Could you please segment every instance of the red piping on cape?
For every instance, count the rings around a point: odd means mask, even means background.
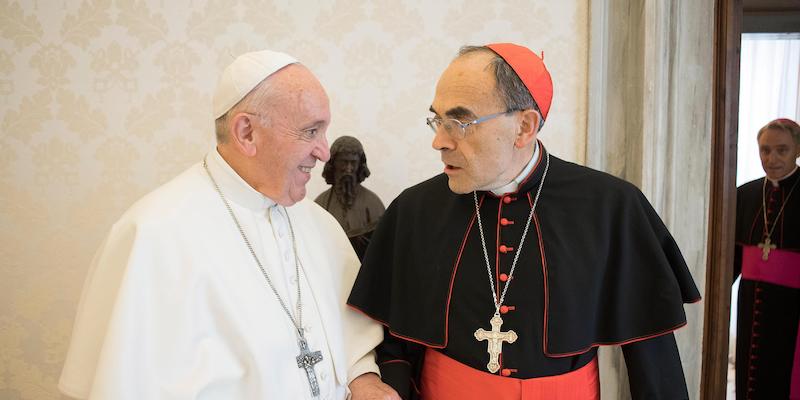
[[[543,326],[543,351],[546,356],[550,356],[547,350],[548,336],[549,336],[548,327],[549,295],[548,274],[544,248],[538,216],[534,211],[534,225],[536,229],[537,239],[540,249],[540,253],[543,277],[543,295],[544,299]],[[533,204],[529,193],[528,195],[529,203]]]
[[[498,202],[498,209],[496,221],[496,243],[494,251],[495,253],[495,286],[496,298],[499,302],[501,296],[499,274],[499,260],[500,254],[499,250],[500,242],[500,225],[499,223],[501,216],[504,203],[502,200]],[[499,368],[503,368],[504,366],[502,353],[499,353],[498,360]],[[510,284],[506,280],[506,285]],[[511,196],[506,194],[505,196]],[[514,200],[513,196],[511,200]]]
[[[660,332],[653,333],[622,341],[612,342],[595,342],[581,350],[565,353],[553,353],[548,350],[548,339],[549,334],[548,329],[549,291],[547,268],[545,253],[539,222],[538,215],[534,212],[534,221],[538,237],[540,250],[543,274],[544,307],[543,336],[543,351],[546,357],[558,358],[567,357],[582,354],[595,347],[610,345],[625,345],[670,333],[684,326],[688,322],[684,322]],[[532,204],[529,193],[528,195],[529,201]],[[700,301],[699,298],[692,302]]]
[[[496,234],[495,257],[495,290],[498,301],[501,296],[499,273],[499,265],[500,227],[500,223],[503,207],[505,203],[499,200],[497,219],[496,217]],[[533,167],[526,177],[521,181],[514,192],[510,192],[499,196],[490,191],[485,192],[480,202],[481,205],[487,194],[496,198],[500,198],[514,194],[518,194],[520,189],[536,173],[540,164],[545,155],[544,151],[544,147],[537,139],[537,146],[540,146],[541,151],[538,159]],[[498,362],[501,368],[503,367],[503,356],[501,352],[498,358]],[[530,198],[530,192],[526,193],[528,198],[530,207],[533,207]],[[462,251],[467,238],[465,235],[464,243],[462,243]],[[449,297],[448,299],[448,313],[449,311]],[[452,293],[452,281],[451,284],[451,289],[450,293]],[[522,251],[519,247],[516,251]],[[460,252],[459,257],[460,260]]]
[[[443,348],[444,346],[425,342],[414,338],[404,336],[396,332],[392,331],[390,325],[386,322],[375,317],[363,310],[353,305],[348,303],[347,306],[356,311],[377,322],[383,325],[388,328],[391,335],[403,340],[423,345],[424,346],[435,348]]]
[[[458,255],[453,267],[453,271],[451,275],[450,285],[448,291],[448,296],[446,304],[444,342],[440,348],[446,347],[449,337],[449,317],[450,305],[454,283],[455,278],[460,261],[469,235],[477,217],[477,209],[472,217],[464,236]],[[478,208],[481,208],[485,196],[479,201]]]
[[[468,236],[475,222],[477,215],[475,211],[468,226],[461,244],[457,258],[454,264],[449,287],[447,300],[446,304],[444,342],[441,344],[428,343],[420,340],[402,335],[392,330],[389,324],[350,304],[347,304],[349,307],[380,323],[388,328],[390,334],[398,338],[433,348],[445,348],[448,342],[450,304],[454,282],[455,278],[462,254],[466,244]],[[480,199],[478,207],[482,205],[485,195]]]
[[[380,363],[380,365],[382,365],[396,363],[406,364],[410,366],[411,364],[410,362],[402,359],[391,359],[393,360],[388,360]]]
[[[504,202],[499,200],[498,205],[496,229],[496,243],[494,251],[495,255],[495,290],[498,302],[501,296],[499,274],[500,276],[499,267],[499,259],[500,255],[499,251],[500,241],[500,226],[499,222],[501,217]]]
[[[559,358],[572,356],[585,353],[593,348],[601,346],[605,346],[618,345],[622,346],[641,341],[657,337],[671,333],[687,324],[687,322],[683,322],[675,326],[662,331],[622,341],[612,342],[596,342],[585,348],[574,352],[564,353],[552,353],[545,350],[544,352],[546,356],[553,358]]]
[[[346,305],[350,308],[358,312],[375,321],[387,327],[389,327],[388,323],[375,317],[363,310],[351,304],[347,303]]]

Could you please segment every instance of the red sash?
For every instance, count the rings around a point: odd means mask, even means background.
[[[527,379],[505,377],[474,369],[450,358],[435,350],[427,349],[421,377],[421,396],[423,400],[470,400],[475,399],[512,400],[600,400],[600,391],[597,358],[577,370],[561,375]]]
[[[750,280],[784,286],[800,290],[800,253],[778,249],[770,250],[767,262],[762,259],[762,249],[756,246],[744,246],[742,261],[742,278]],[[798,321],[798,331],[794,353],[794,358],[791,377],[790,400],[800,399],[800,321]]]

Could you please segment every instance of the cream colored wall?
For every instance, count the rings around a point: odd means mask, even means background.
[[[333,122],[329,134],[331,140],[345,133],[359,137],[366,147],[373,175],[364,183],[388,202],[403,189],[441,171],[437,155],[430,147],[431,136],[424,123],[436,79],[460,45],[512,40],[543,51],[554,78],[556,95],[542,138],[555,154],[574,161],[583,162],[586,134],[588,11],[584,0],[540,1],[468,1],[442,3],[397,0],[300,2],[243,0],[113,1],[0,1],[0,313],[0,399],[59,399],[55,386],[71,332],[72,320],[89,261],[112,222],[135,200],[198,160],[213,143],[210,97],[221,69],[236,55],[248,50],[270,48],[289,52],[309,65],[327,88],[332,101]],[[326,188],[323,180],[317,175],[308,186],[313,197]]]

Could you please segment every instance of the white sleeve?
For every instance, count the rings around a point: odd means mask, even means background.
[[[339,259],[341,264],[341,275],[338,290],[339,303],[346,359],[346,385],[362,374],[370,372],[379,374],[379,369],[376,363],[375,348],[383,341],[383,326],[360,312],[353,309],[347,305],[347,300],[360,267],[360,262],[350,242],[341,227],[331,215],[324,212],[324,216],[319,217],[326,226],[329,233],[327,245],[334,258]]]
[[[94,258],[84,286],[74,326],[70,347],[59,383],[59,389],[68,396],[96,400],[243,398],[234,383],[237,377],[245,374],[244,369],[227,350],[224,343],[213,337],[199,335],[208,327],[198,311],[212,301],[203,288],[203,276],[192,270],[195,266],[185,251],[176,250],[173,241],[160,234],[132,223],[117,223]]]

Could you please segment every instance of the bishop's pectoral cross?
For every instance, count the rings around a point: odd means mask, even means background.
[[[502,351],[502,343],[506,342],[510,344],[517,340],[517,334],[512,330],[502,332],[501,328],[503,321],[499,314],[490,319],[491,331],[487,331],[481,328],[475,331],[474,336],[479,341],[487,340],[487,351],[490,356],[489,362],[486,367],[490,372],[494,373],[498,371],[500,367],[499,360],[499,356]]]
[[[771,243],[771,238],[767,237],[763,243],[758,243],[758,247],[762,249],[762,259],[763,261],[767,261],[769,257],[769,254],[771,250],[776,248],[776,245]]]
[[[307,343],[304,337],[301,336],[298,341],[298,344],[300,348],[300,355],[296,357],[298,368],[304,368],[311,388],[312,394],[315,397],[319,396],[320,390],[314,369],[314,365],[322,361],[323,357],[320,351],[310,351]]]

